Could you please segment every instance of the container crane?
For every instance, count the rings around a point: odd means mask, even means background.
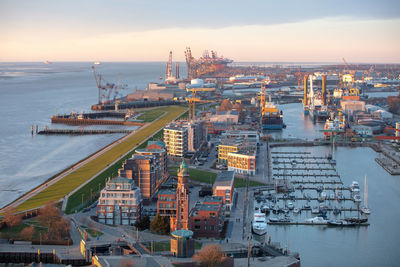
[[[196,102],[209,103],[214,101],[206,100],[201,100],[201,99],[196,97],[196,93],[199,92],[208,92],[215,91],[215,88],[187,88],[186,91],[188,92],[192,92],[192,96],[189,98],[187,98],[188,104],[189,102],[188,120],[189,122],[195,120],[195,104]]]
[[[93,71],[95,79],[98,89],[98,104],[102,104],[110,102],[112,93],[113,93],[113,99],[114,101],[119,94],[120,94],[120,90],[124,90],[127,89],[127,85],[125,85],[121,86],[119,80],[121,79],[119,79],[117,84],[105,81],[102,75],[96,72],[96,70],[95,66],[92,66]]]

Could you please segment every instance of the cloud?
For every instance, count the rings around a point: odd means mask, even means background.
[[[9,40],[0,44],[0,60],[7,61],[19,60],[82,61],[162,61],[167,60],[168,51],[174,50],[174,60],[184,61],[183,52],[186,46],[191,46],[194,56],[199,57],[204,49],[215,50],[219,53],[238,61],[272,61],[335,62],[340,61],[343,56],[350,62],[400,62],[398,25],[400,25],[400,19],[382,20],[348,20],[339,18],[322,19],[278,25],[263,25],[233,26],[215,29],[201,28],[172,28],[142,31],[133,31],[101,34],[84,37],[65,36],[64,32],[35,39],[35,32],[14,38],[10,36]]]

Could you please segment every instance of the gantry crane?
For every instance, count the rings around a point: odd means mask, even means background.
[[[120,95],[120,90],[124,90],[127,89],[127,85],[120,85],[120,78],[119,76],[117,84],[105,81],[102,75],[97,73],[96,70],[95,66],[92,66],[93,71],[96,82],[98,89],[98,104],[102,104],[107,103],[111,101],[111,95],[113,92],[113,100],[116,100],[117,96]]]
[[[189,104],[189,108],[188,121],[194,121],[195,119],[195,104],[196,102],[209,103],[214,101],[206,100],[201,100],[201,99],[196,97],[196,93],[199,92],[208,92],[215,91],[215,88],[187,88],[186,91],[188,92],[192,92],[192,96],[189,98],[187,98]]]

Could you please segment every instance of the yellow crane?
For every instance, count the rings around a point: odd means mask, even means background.
[[[189,104],[189,109],[188,120],[189,122],[193,120],[195,120],[195,104],[196,102],[209,103],[214,101],[206,100],[201,100],[201,99],[196,97],[196,93],[199,92],[210,92],[215,91],[215,88],[187,88],[186,91],[188,92],[192,92],[192,96],[189,98],[187,98],[187,100]]]

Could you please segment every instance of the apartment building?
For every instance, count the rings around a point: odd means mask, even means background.
[[[117,177],[107,182],[105,188],[101,190],[97,208],[97,214],[99,222],[112,225],[132,225],[140,218],[142,209],[142,197],[139,188],[135,186],[133,181],[129,179],[121,177]]]

